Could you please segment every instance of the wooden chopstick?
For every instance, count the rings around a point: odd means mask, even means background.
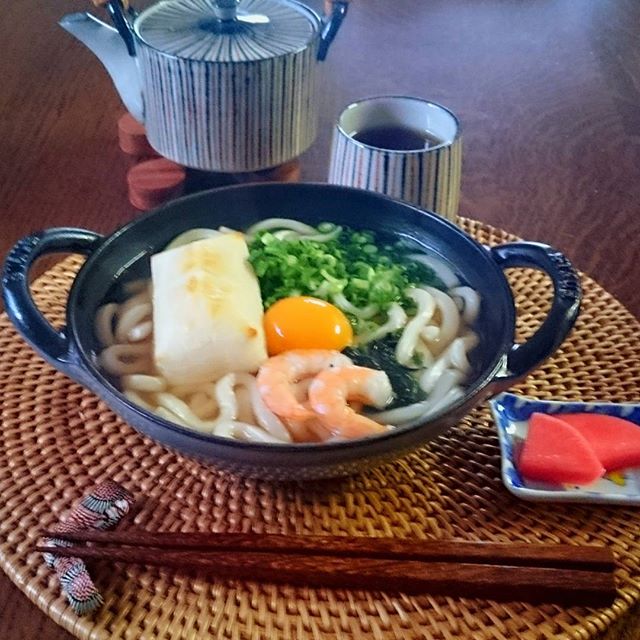
[[[105,532],[88,530],[68,533],[44,532],[43,536],[74,542],[119,545],[134,547],[153,547],[163,549],[182,549],[220,551],[276,552],[280,554],[345,556],[437,562],[455,562],[588,570],[606,572],[612,571],[615,566],[614,556],[608,548],[602,546],[584,545],[513,543],[496,543],[461,541],[440,541],[406,540],[383,537],[305,536],[246,533],[209,533],[149,532],[138,530]]]
[[[220,578],[270,582],[304,586],[393,591],[480,598],[505,601],[551,602],[569,605],[602,606],[611,604],[616,594],[613,572],[479,563],[429,561],[323,555],[294,555],[281,553],[248,551],[238,552],[187,549],[177,550],[137,547],[106,546],[38,547],[39,551],[88,559],[105,559],[118,562],[152,565],[203,572]]]

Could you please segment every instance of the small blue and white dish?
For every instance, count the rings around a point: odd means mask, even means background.
[[[640,468],[631,468],[606,474],[603,478],[587,486],[569,485],[556,485],[526,480],[519,473],[516,463],[519,449],[526,438],[529,418],[533,412],[552,414],[591,412],[625,419],[637,423],[640,430],[640,404],[625,403],[545,401],[509,393],[501,393],[490,400],[490,406],[497,427],[501,449],[502,463],[501,467],[503,483],[512,494],[524,500],[550,502],[569,502],[589,504],[601,504],[640,505]]]

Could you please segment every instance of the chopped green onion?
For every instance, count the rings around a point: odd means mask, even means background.
[[[408,259],[406,248],[379,242],[371,231],[357,231],[325,221],[314,228],[297,222],[293,224],[283,221],[280,226],[274,224],[254,225],[254,235],[249,238],[250,261],[258,278],[265,308],[282,298],[297,295],[311,295],[330,301],[337,296],[342,301],[345,312],[356,332],[370,331],[386,322],[388,309],[396,302],[407,309],[413,308],[415,303],[404,294],[408,288],[418,285],[442,286],[431,270],[423,264]],[[351,313],[349,309],[377,309],[375,317],[365,317]]]

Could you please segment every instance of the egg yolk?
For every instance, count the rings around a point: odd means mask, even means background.
[[[264,316],[264,324],[268,355],[275,355],[288,350],[297,349],[327,349],[340,351],[352,343],[353,335],[351,325],[342,311],[333,305],[321,299],[305,296],[281,298],[267,310]]]

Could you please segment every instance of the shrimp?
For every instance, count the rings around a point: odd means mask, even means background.
[[[393,394],[390,382],[385,372],[358,366],[346,366],[322,371],[315,378],[309,387],[309,397],[310,405],[328,431],[333,435],[348,438],[361,437],[385,431],[386,427],[375,422],[366,416],[359,414],[349,405],[347,401],[359,401],[380,408],[384,407],[391,401]]]
[[[321,442],[329,439],[331,435],[325,428],[318,417],[314,415],[311,419],[298,420],[292,419],[283,419],[283,420],[291,435],[294,441],[299,442]]]
[[[301,402],[296,396],[297,391],[294,385],[303,379],[311,377],[324,370],[332,367],[352,365],[352,361],[346,356],[337,351],[315,349],[317,350],[291,350],[270,358],[260,367],[257,376],[257,381],[259,392],[268,408],[274,413],[282,418],[294,421],[295,424],[315,417],[315,413]]]

